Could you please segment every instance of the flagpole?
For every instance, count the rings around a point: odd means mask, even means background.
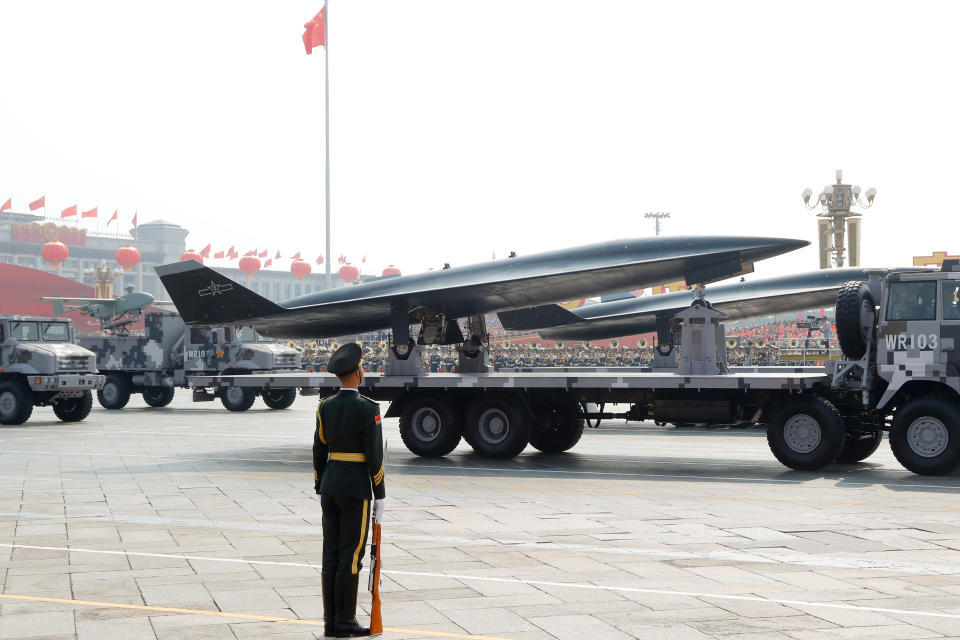
[[[329,94],[329,51],[328,28],[329,17],[327,0],[324,0],[324,41],[325,63],[325,144],[326,150],[325,173],[325,194],[326,198],[325,207],[326,218],[325,241],[325,263],[326,289],[332,289],[332,280],[330,262],[331,243],[330,239],[331,229],[330,185],[331,181],[330,162],[330,120],[329,115],[330,111]]]

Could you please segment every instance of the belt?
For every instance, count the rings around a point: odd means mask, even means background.
[[[328,455],[330,460],[350,462],[366,462],[366,458],[365,454],[361,453],[332,452]]]

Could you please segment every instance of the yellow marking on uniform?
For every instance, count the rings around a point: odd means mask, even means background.
[[[378,471],[374,476],[374,485],[378,485],[382,483],[384,476],[384,465],[382,462]]]
[[[366,462],[366,456],[362,453],[338,452],[331,452],[328,459],[332,460],[350,462]]]
[[[715,500],[740,501],[759,502],[785,503],[808,504],[824,505],[843,506],[871,506],[868,504],[862,503],[837,502],[813,500],[799,500],[785,499],[763,498],[735,497],[712,496],[708,499]]]
[[[368,512],[369,500],[363,500],[363,508],[361,532],[359,543],[353,555],[352,564],[352,574],[359,574],[358,563],[359,555],[364,546],[365,541],[368,517]]]
[[[319,438],[324,445],[328,444],[325,438],[322,421],[321,412],[322,403],[327,399],[325,398],[318,403],[318,406],[316,416],[318,424],[318,432]]]
[[[0,594],[0,599],[51,603],[97,607],[196,615],[282,623],[312,626],[323,626],[324,622],[320,620],[297,619],[223,611],[212,611],[160,606],[143,605],[47,597],[6,594]],[[404,628],[384,627],[384,631],[397,634],[452,638],[459,638],[467,640],[511,640],[506,638],[489,636],[462,634],[449,632]]]

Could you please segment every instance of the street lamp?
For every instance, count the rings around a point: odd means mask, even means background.
[[[830,268],[832,262],[838,267],[844,267],[844,236],[847,235],[847,241],[850,266],[858,266],[860,261],[860,235],[861,213],[849,210],[855,204],[865,209],[870,208],[873,204],[877,190],[871,187],[864,192],[861,199],[861,188],[856,185],[843,184],[842,179],[842,170],[837,169],[836,174],[836,183],[823,188],[815,201],[811,205],[812,190],[808,188],[803,190],[801,195],[807,209],[812,210],[820,206],[821,212],[817,214],[820,257],[820,269]]]
[[[643,215],[646,219],[655,219],[655,228],[656,236],[660,236],[661,226],[661,219],[668,218],[670,217],[670,213],[658,212],[654,213],[652,212],[648,212]]]

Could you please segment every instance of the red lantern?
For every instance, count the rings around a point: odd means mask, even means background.
[[[140,262],[141,258],[140,252],[132,246],[128,245],[124,245],[117,250],[115,254],[115,258],[118,264],[122,266],[125,272],[130,272],[132,267]]]
[[[382,275],[385,276],[397,276],[401,275],[400,270],[393,265],[389,265],[388,267],[383,270]]]
[[[339,277],[346,282],[353,282],[359,277],[359,269],[356,267],[347,263],[339,269]]]
[[[192,249],[188,249],[187,251],[180,256],[180,261],[193,260],[202,264],[203,262],[203,256],[199,253]]]
[[[58,241],[52,241],[43,245],[41,252],[43,259],[49,263],[52,268],[57,269],[59,264],[67,259],[69,255],[69,250],[66,245]]]
[[[310,274],[312,270],[311,266],[308,262],[298,259],[293,261],[290,268],[291,273],[296,276],[299,282],[303,282],[305,277]]]
[[[239,269],[246,273],[247,279],[252,278],[255,273],[261,268],[261,262],[254,254],[248,254],[239,260]]]

